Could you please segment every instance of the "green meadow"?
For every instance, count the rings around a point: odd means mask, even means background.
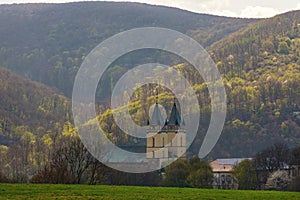
[[[142,187],[120,186],[107,186],[99,185],[95,186],[83,185],[60,185],[38,184],[0,184],[0,199],[78,199],[109,199],[107,200],[130,199],[134,200],[141,199],[153,199],[157,200],[164,199],[205,199],[209,200],[218,199],[240,199],[244,200],[253,199],[271,199],[273,200],[300,199],[300,193],[294,192],[261,191],[224,190],[194,189],[196,188],[176,188],[154,187]]]

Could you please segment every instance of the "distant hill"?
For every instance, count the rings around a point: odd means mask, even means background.
[[[224,157],[229,151],[231,155],[238,156],[252,155],[257,151],[276,142],[284,142],[291,146],[296,146],[300,144],[300,124],[294,113],[300,111],[300,11],[293,11],[270,18],[256,23],[245,29],[232,34],[215,43],[208,48],[215,62],[223,75],[228,97],[227,122],[218,146],[215,150],[219,153],[223,151]]]
[[[102,41],[116,33],[136,27],[157,26],[169,28],[186,33],[196,39],[208,50],[221,72],[227,92],[228,106],[226,123],[218,144],[210,156],[215,157],[251,157],[258,151],[276,142],[284,142],[292,147],[300,145],[300,120],[295,116],[300,110],[300,11],[294,11],[263,20],[255,20],[220,17],[193,13],[173,8],[134,3],[90,2],[87,3],[0,5],[0,65],[28,79],[34,80],[55,88],[67,97],[71,96],[74,77],[82,61],[90,50]],[[51,121],[63,121],[68,118],[67,99],[48,88],[14,75],[5,70],[0,70],[11,78],[9,90],[3,88],[1,92],[5,94],[0,106],[3,114],[14,126],[25,125],[37,130],[39,126],[46,126],[45,130],[53,127]],[[185,70],[184,74],[194,86],[201,105],[200,114],[201,118],[199,134],[202,136],[206,132],[210,117],[210,100],[206,85],[183,64],[178,64],[175,68]],[[108,83],[97,95],[107,97],[117,77],[133,65],[131,58],[123,60],[108,70],[105,78]],[[110,133],[118,134],[119,130],[113,125],[111,111],[101,108],[104,114],[99,118]],[[147,117],[143,109],[136,109],[132,111],[136,118],[146,121]],[[189,152],[196,154],[202,141],[198,137]],[[138,57],[143,61],[148,61],[148,52],[141,52]],[[167,92],[162,91],[160,97],[163,101],[171,98]],[[132,105],[141,108],[137,97]],[[2,130],[6,130],[6,123],[2,123]],[[123,140],[120,136],[116,140]]]
[[[300,11],[293,11],[254,23],[242,30],[238,31],[207,47],[212,57],[220,70],[223,78],[227,96],[227,113],[226,122],[220,139],[210,156],[213,158],[218,157],[252,157],[259,151],[275,143],[284,143],[291,147],[300,146],[300,122],[299,118],[300,104]],[[195,72],[189,68],[187,64],[180,64],[173,67],[182,71],[185,76],[192,83],[198,97],[200,106],[200,115],[201,119],[199,129],[199,134],[189,151],[189,155],[197,155],[203,140],[203,136],[206,132],[209,124],[211,110],[209,94],[207,88],[206,83],[201,82],[198,75],[194,76]],[[111,112],[105,112],[100,119],[110,125],[112,117]],[[134,116],[140,117],[144,115],[143,121],[147,120],[143,109],[133,109]],[[161,102],[171,102],[170,94],[161,92],[160,96]],[[118,128],[109,131],[118,134]],[[121,138],[120,133],[116,138]],[[143,108],[143,104],[137,105]],[[112,125],[110,127],[117,127]]]
[[[243,70],[248,71],[262,67],[269,64],[260,61],[266,60],[271,56],[283,57],[286,55],[293,55],[296,59],[299,55],[298,42],[300,31],[300,11],[294,11],[276,16],[253,24],[245,29],[234,33],[216,42],[208,48],[211,52],[213,57],[216,61],[222,61],[222,68],[225,73],[233,69],[228,66],[230,62],[225,62],[229,55],[234,56],[234,66],[241,71]],[[298,59],[286,60],[285,63],[273,63],[273,65],[279,64],[280,65],[298,61],[296,60]]]
[[[18,139],[25,131],[34,132],[37,136],[41,136],[49,132],[54,132],[61,129],[63,125],[69,118],[69,102],[67,98],[48,87],[36,82],[18,76],[4,68],[0,68],[0,92],[1,96],[0,101],[0,145],[2,144],[7,145],[13,142],[13,140]]]
[[[174,8],[135,3],[93,2],[87,2],[85,3],[49,4],[31,4],[9,5],[0,5],[0,65],[10,69],[20,75],[47,85],[56,87],[67,96],[70,97],[72,89],[74,77],[86,54],[103,40],[115,34],[132,28],[152,26],[158,26],[173,29],[188,34],[196,39],[204,46],[208,46],[228,35],[247,26],[251,23],[258,21],[253,19],[244,19],[220,17],[203,14],[198,14]],[[145,57],[142,53],[141,58]]]

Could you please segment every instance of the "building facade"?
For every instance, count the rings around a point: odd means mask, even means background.
[[[184,122],[181,117],[175,101],[174,103],[169,117],[164,120],[162,116],[161,111],[157,102],[156,102],[151,119],[149,122],[149,127],[147,131],[147,140],[146,145],[147,159],[152,160],[157,160],[160,164],[164,162],[171,162],[179,158],[185,158],[186,146],[186,131],[182,128],[184,128]]]
[[[217,159],[209,163],[212,169],[214,175],[213,186],[216,189],[238,189],[238,183],[237,179],[233,176],[232,172],[235,166],[244,160],[247,159],[251,160],[251,158],[231,158],[227,159]]]

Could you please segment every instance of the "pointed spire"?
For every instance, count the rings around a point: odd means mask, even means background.
[[[159,107],[158,102],[158,91],[156,88],[156,101],[153,113],[151,118],[151,122],[150,125],[153,126],[162,126],[164,125],[164,121]]]
[[[160,108],[159,108],[158,104],[155,104],[154,110],[152,116],[150,125],[153,126],[163,126],[164,122],[163,118],[161,114]]]
[[[174,97],[174,102],[171,112],[169,120],[168,125],[181,125],[181,117],[179,112],[176,106],[176,100]]]

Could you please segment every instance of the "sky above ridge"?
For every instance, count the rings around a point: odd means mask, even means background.
[[[258,18],[271,17],[278,14],[293,10],[300,10],[300,4],[299,0],[278,1],[270,0],[206,0],[144,0],[124,0],[127,2],[138,2],[151,4],[156,5],[163,5],[167,6],[174,7],[199,13],[204,13],[224,16],[237,17],[254,18]],[[58,3],[73,2],[77,0],[0,0],[0,4],[25,3],[34,3],[38,2],[51,3]],[[118,2],[122,2],[118,0],[109,0],[112,1]],[[92,1],[90,0],[79,0],[82,1]]]

